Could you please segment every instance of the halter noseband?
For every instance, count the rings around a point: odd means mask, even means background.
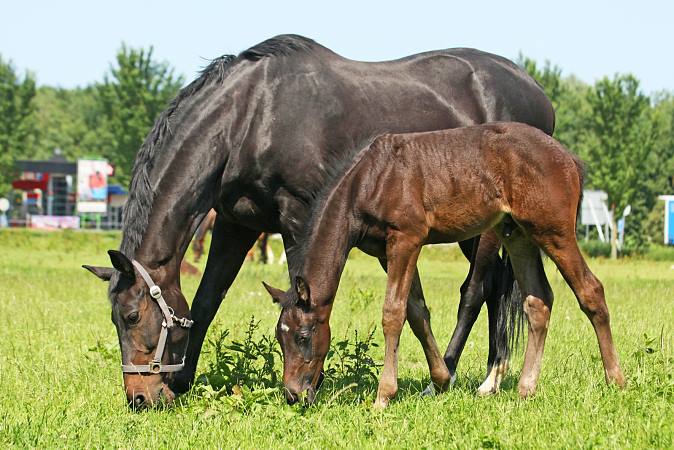
[[[131,260],[134,266],[140,274],[149,288],[150,295],[157,303],[164,317],[162,323],[162,327],[154,356],[150,363],[145,365],[125,364],[121,365],[123,373],[147,373],[156,374],[170,372],[176,372],[182,370],[185,365],[185,354],[183,355],[182,362],[178,364],[161,365],[161,363],[168,335],[168,331],[174,327],[176,323],[183,328],[190,328],[194,323],[191,319],[177,317],[172,308],[168,306],[162,295],[161,289],[154,282],[148,273],[140,263],[135,260]]]

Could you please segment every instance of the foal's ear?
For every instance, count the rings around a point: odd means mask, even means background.
[[[135,279],[135,273],[133,265],[131,261],[127,256],[120,252],[115,250],[108,250],[108,254],[112,263],[113,267],[119,271],[123,276],[133,279]]]
[[[89,271],[95,275],[100,279],[104,281],[109,281],[113,273],[114,269],[106,267],[101,267],[86,265],[82,265],[83,268]]]
[[[295,286],[299,301],[309,305],[310,301],[310,291],[308,283],[300,276],[296,276],[295,281]]]
[[[280,289],[273,287],[269,285],[263,281],[262,283],[265,288],[272,298],[273,303],[278,303],[283,307],[286,302],[286,296],[285,292]]]

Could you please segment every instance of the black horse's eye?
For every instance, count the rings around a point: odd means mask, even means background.
[[[127,316],[127,322],[130,324],[136,324],[139,320],[139,313],[134,311]]]

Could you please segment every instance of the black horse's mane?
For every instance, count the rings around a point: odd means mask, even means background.
[[[318,44],[311,39],[298,35],[288,34],[278,36],[264,41],[240,53],[240,57],[244,58],[251,61],[256,61],[265,57],[278,56],[286,56],[299,51],[312,51]]]
[[[257,61],[266,57],[286,56],[299,51],[309,51],[317,45],[313,40],[297,35],[281,35],[262,42],[242,52],[238,56],[224,55],[213,60],[201,71],[196,79],[182,89],[155,121],[154,125],[137,154],[133,167],[128,199],[123,214],[123,236],[120,251],[129,257],[133,257],[141,242],[148,225],[154,197],[154,190],[151,183],[150,175],[157,152],[166,137],[171,134],[170,121],[184,99],[192,96],[209,83],[222,83],[228,74],[228,70],[235,61],[242,60]]]

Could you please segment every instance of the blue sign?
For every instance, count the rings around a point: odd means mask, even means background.
[[[667,200],[666,215],[665,221],[667,226],[666,233],[666,240],[668,245],[674,245],[674,199]]]

